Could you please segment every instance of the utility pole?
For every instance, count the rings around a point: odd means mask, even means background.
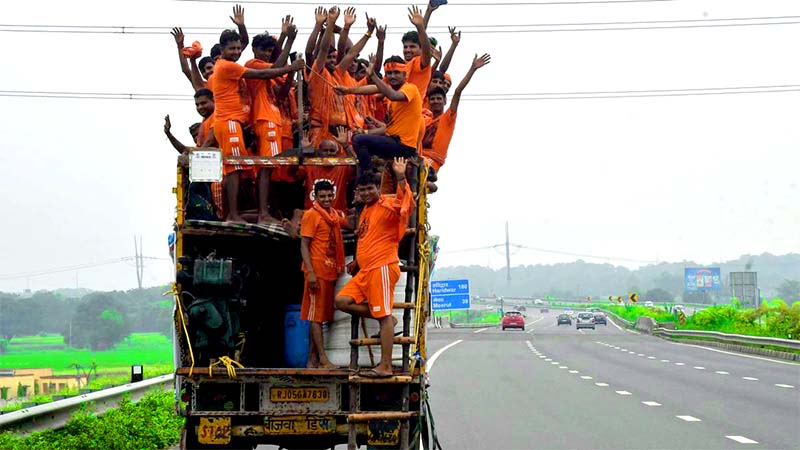
[[[510,265],[510,249],[509,234],[508,221],[505,224],[505,231],[506,239],[505,243],[506,255],[507,282],[507,285],[510,285],[511,278]]]
[[[139,289],[142,289],[143,270],[144,266],[143,262],[142,245],[142,239],[139,235],[137,243],[137,238],[134,234],[135,259],[136,271],[138,286]]]

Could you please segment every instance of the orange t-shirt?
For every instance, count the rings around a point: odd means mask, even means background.
[[[422,143],[422,155],[431,159],[433,168],[438,172],[440,167],[444,165],[451,139],[453,135],[456,122],[457,115],[449,109],[438,117],[431,120],[430,124],[426,126],[424,137]]]
[[[335,197],[333,202],[332,207],[338,210],[343,211],[347,209],[347,194],[346,190],[350,181],[355,177],[355,168],[351,166],[302,166],[298,172],[299,176],[303,178],[306,195],[304,204],[306,209],[311,208],[314,200],[314,186],[317,181],[324,180],[330,181],[334,188],[334,193]]]
[[[361,270],[366,271],[399,261],[398,252],[398,247],[408,223],[408,218],[413,208],[413,196],[407,183],[403,183],[403,188],[398,186],[396,197],[381,196],[375,204],[366,206],[361,213],[359,220],[356,259]]]
[[[420,122],[422,119],[422,99],[418,90],[414,84],[406,82],[400,87],[399,92],[403,93],[408,101],[391,101],[388,108],[389,122],[387,125],[386,134],[390,136],[396,136],[400,138],[401,144],[409,147],[416,148],[418,138]]]
[[[215,64],[212,86],[212,91],[214,95],[216,121],[222,121],[233,120],[246,123],[250,120],[250,106],[251,102],[246,84],[242,76],[247,69],[237,63],[220,58]]]
[[[332,86],[338,84],[338,80],[323,67],[319,72],[312,69],[307,78],[309,94],[309,99],[311,104],[310,115],[310,121],[312,126],[325,128],[332,126],[347,125],[347,115],[345,107],[345,96],[335,94]]]
[[[252,102],[251,115],[252,124],[259,120],[268,121],[277,124],[281,124],[281,117],[279,108],[275,105],[271,98],[270,91],[272,87],[272,81],[263,79],[245,79]],[[251,59],[245,63],[245,67],[258,70],[272,68],[273,64],[256,59]]]
[[[215,119],[213,112],[209,117],[204,119],[200,126],[195,142],[196,146],[200,147],[205,141],[208,136]]]
[[[406,82],[416,85],[422,97],[427,97],[427,91],[432,75],[432,66],[429,64],[424,70],[421,66],[421,56],[416,56],[406,63]]]
[[[361,95],[348,95],[344,97],[344,104],[347,117],[348,127],[352,129],[357,128],[363,128],[364,124],[364,108],[363,104],[366,99]],[[350,74],[347,70],[337,68],[335,71],[335,77],[340,85],[350,87],[358,86],[359,84]]]
[[[301,229],[300,233],[302,237],[310,238],[309,252],[312,266],[318,279],[323,280],[335,280],[339,277],[339,273],[336,268],[335,253],[329,251],[332,227],[315,209],[311,208],[304,212],[301,222]],[[347,225],[347,221],[343,213],[332,208],[330,214],[340,219],[340,225],[344,226]],[[306,264],[301,264],[303,272],[307,272]]]

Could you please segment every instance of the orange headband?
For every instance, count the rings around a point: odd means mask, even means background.
[[[384,68],[385,72],[394,71],[401,71],[405,72],[406,66],[405,64],[401,63],[394,62],[390,62],[385,64],[384,63]]]

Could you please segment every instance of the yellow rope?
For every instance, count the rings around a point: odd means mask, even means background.
[[[209,365],[209,377],[213,376],[212,375],[212,370],[214,366],[220,365],[224,365],[227,371],[229,378],[234,379],[236,378],[236,367],[243,368],[245,367],[243,365],[227,356],[222,356],[216,361]]]
[[[429,260],[431,251],[428,235],[427,210],[427,184],[428,168],[424,164],[420,169],[419,192],[417,218],[417,242],[419,258],[418,263],[417,292],[415,308],[415,339],[411,352],[414,356],[421,349],[420,356],[424,358],[424,349],[425,343],[424,334],[426,318],[423,312],[424,307],[427,303],[427,296],[429,281]],[[410,367],[412,373],[416,367],[418,358],[413,358]]]
[[[180,323],[186,337],[186,341],[190,356],[191,364],[189,372],[189,376],[192,376],[195,363],[192,346],[184,316],[183,311],[182,303],[177,286],[177,283],[172,283],[172,292],[175,298],[178,310],[177,312],[180,319]]]

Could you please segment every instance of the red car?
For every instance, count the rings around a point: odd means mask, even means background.
[[[525,323],[524,318],[521,312],[515,311],[510,311],[505,313],[501,321],[502,330],[506,330],[508,328],[518,328],[524,331],[525,327]]]

